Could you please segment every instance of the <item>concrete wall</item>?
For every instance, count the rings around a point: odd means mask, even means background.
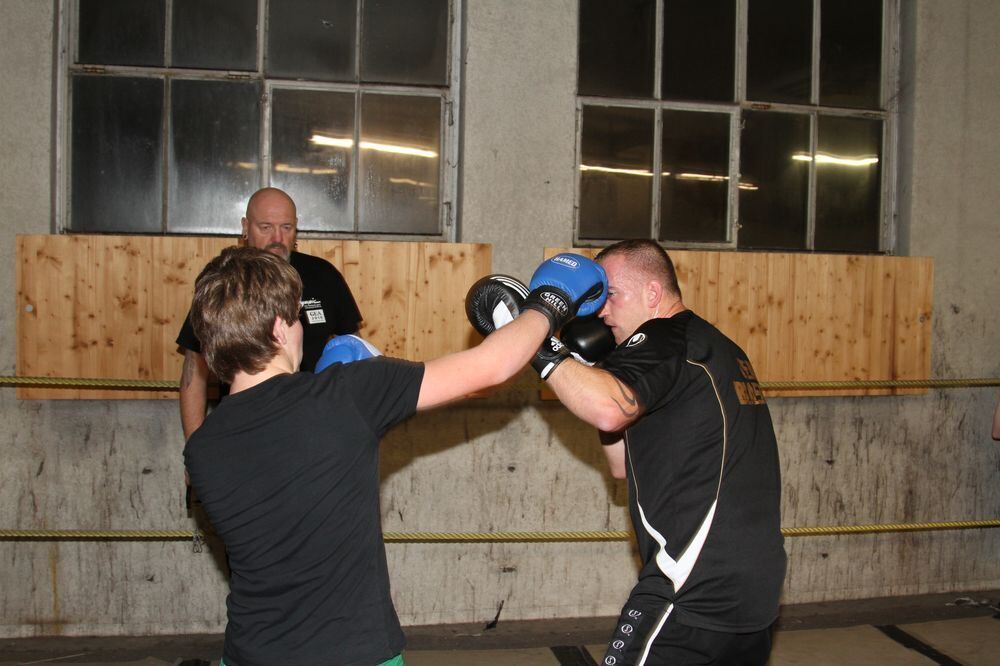
[[[1000,86],[995,72],[1000,6],[988,0],[919,0],[905,5],[901,127],[900,224],[906,251],[935,257],[934,377],[1000,376],[1000,320],[997,309],[1000,196],[991,179],[1000,166]],[[527,277],[547,245],[568,245],[572,237],[576,0],[470,0],[466,3],[461,241],[493,243],[495,270]],[[627,529],[625,488],[607,476],[594,434],[554,403],[538,401],[535,377],[526,372],[492,397],[418,416],[389,435],[383,447],[383,526],[390,531],[449,531]],[[988,437],[996,390],[961,389],[900,398],[772,400],[784,475],[784,526],[997,518],[1000,502],[1000,450]],[[180,426],[175,404],[165,402],[18,402],[12,390],[0,390],[0,528],[188,529],[194,525],[183,510]],[[4,573],[0,594],[0,636],[217,632],[223,628],[225,584],[217,564],[218,547],[196,554],[188,543],[0,542]],[[512,619],[616,614],[636,572],[630,544],[388,545],[394,596],[404,624],[477,621]],[[0,0],[0,149],[0,250],[6,270],[0,273],[0,362],[4,374],[14,375],[14,235],[51,231],[54,3],[40,0]],[[790,566],[785,603],[1000,587],[1000,530],[788,539]]]

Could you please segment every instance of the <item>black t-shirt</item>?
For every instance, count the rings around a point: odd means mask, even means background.
[[[354,298],[343,276],[332,264],[321,258],[292,251],[289,262],[299,274],[303,284],[300,317],[303,327],[303,355],[300,371],[312,372],[327,341],[333,336],[357,332],[362,317]],[[201,354],[201,346],[192,328],[189,313],[176,340],[178,346]]]
[[[229,666],[260,664],[377,664],[402,652],[404,638],[392,603],[380,522],[378,444],[383,433],[415,412],[424,365],[381,357],[344,365],[337,364],[318,374],[281,375],[223,399],[184,447],[185,464],[211,523],[226,546],[231,572],[224,659]]]
[[[716,328],[688,310],[671,318],[646,321],[606,359],[602,366],[633,389],[645,413],[625,433],[630,510],[643,564],[633,595],[653,595],[672,602],[679,623],[717,631],[748,632],[766,628],[776,619],[786,560],[780,528],[780,471],[773,425],[759,385],[746,354]]]

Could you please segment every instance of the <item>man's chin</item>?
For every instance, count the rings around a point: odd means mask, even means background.
[[[285,246],[281,244],[272,244],[265,247],[265,251],[269,252],[278,256],[288,261],[290,257],[290,253],[289,249]]]

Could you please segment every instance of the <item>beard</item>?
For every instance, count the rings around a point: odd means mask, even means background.
[[[275,242],[267,245],[263,249],[276,255],[281,257],[287,261],[290,259],[290,251],[284,244]]]

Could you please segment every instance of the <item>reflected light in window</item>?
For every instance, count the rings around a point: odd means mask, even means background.
[[[652,177],[652,172],[648,170],[620,168],[606,167],[580,164],[580,171],[596,171],[601,172]]]
[[[434,158],[438,156],[436,152],[420,148],[367,141],[362,141],[358,144],[360,148],[383,152],[429,158]],[[319,145],[349,148],[353,146],[353,139],[330,137],[323,135],[315,134],[310,137],[310,142]]]
[[[879,158],[875,156],[845,157],[824,153],[816,153],[816,164],[831,164],[841,166],[862,167],[869,166],[879,163]],[[792,154],[792,159],[796,161],[803,161],[808,162],[813,160],[812,156],[807,153],[799,153]]]

